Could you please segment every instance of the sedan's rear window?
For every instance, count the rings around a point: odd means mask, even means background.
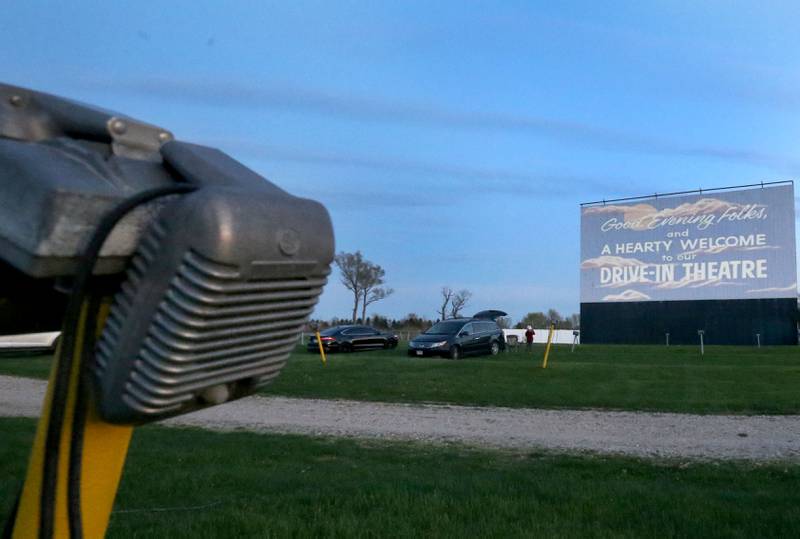
[[[322,336],[329,336],[337,334],[341,329],[340,327],[336,326],[337,327],[332,327],[324,330],[320,332],[321,337]]]
[[[344,331],[343,334],[348,335],[374,335],[378,333],[371,328],[361,327],[356,328],[351,328]]]

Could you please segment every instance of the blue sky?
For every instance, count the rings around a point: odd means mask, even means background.
[[[794,2],[371,2],[137,2],[17,2],[4,6],[0,36],[5,81],[95,103],[169,128],[181,139],[218,146],[289,191],[325,202],[333,218],[338,250],[359,250],[384,267],[395,294],[370,310],[397,318],[411,312],[434,317],[441,285],[473,290],[472,310],[501,307],[517,319],[529,312],[554,307],[566,314],[579,310],[579,202],[604,198],[796,178],[800,169],[800,3]],[[346,316],[351,300],[334,275],[318,307],[317,317]]]

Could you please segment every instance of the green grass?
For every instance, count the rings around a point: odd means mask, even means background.
[[[472,357],[459,361],[434,358],[407,358],[404,350],[330,355],[327,367],[322,368],[318,355],[296,352],[281,376],[265,393],[307,397],[408,402],[435,402],[495,406],[561,408],[595,408],[703,413],[798,413],[800,408],[800,351],[795,347],[754,348],[736,347],[707,347],[705,357],[694,347],[618,346],[587,346],[578,347],[573,354],[568,346],[553,347],[547,369],[540,368],[544,348],[536,347],[531,355],[522,351],[491,357]]]
[[[108,537],[482,537],[796,537],[800,535],[800,466],[779,463],[757,466],[734,463],[655,463],[632,459],[566,456],[477,450],[454,446],[443,447],[244,433],[212,433],[195,430],[144,427],[135,434]],[[0,419],[0,511],[6,514],[23,474],[35,422],[27,419]]]
[[[6,355],[0,355],[0,374],[4,374],[34,378],[48,379],[50,368],[52,360],[52,355]]]
[[[531,355],[521,351],[492,357],[471,357],[458,361],[435,358],[407,358],[403,345],[397,350],[330,355],[327,367],[323,367],[318,356],[298,348],[277,381],[265,390],[266,394],[319,398],[335,398],[397,402],[433,402],[468,405],[555,408],[593,408],[701,413],[781,414],[800,413],[800,350],[796,347],[707,347],[705,356],[700,357],[698,347],[628,346],[580,346],[572,354],[568,346],[553,347],[547,370],[540,367],[544,347],[536,347]],[[0,358],[0,372],[47,377],[48,358]]]

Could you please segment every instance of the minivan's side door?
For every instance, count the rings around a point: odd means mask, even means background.
[[[478,339],[476,342],[477,351],[481,353],[489,352],[492,333],[492,326],[495,325],[491,322],[477,322],[472,324],[478,328],[477,335]]]
[[[459,331],[459,342],[463,353],[466,354],[473,353],[478,351],[478,344],[480,337],[477,333],[477,325],[474,323],[468,323]]]

